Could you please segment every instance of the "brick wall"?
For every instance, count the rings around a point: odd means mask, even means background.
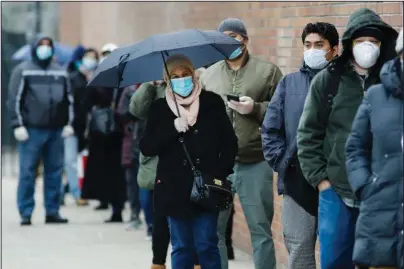
[[[323,21],[335,24],[342,36],[344,28],[351,13],[361,7],[367,7],[373,9],[388,23],[399,29],[403,24],[403,4],[399,2],[278,2],[190,2],[120,3],[116,2],[102,3],[81,2],[80,29],[77,28],[77,23],[69,23],[70,15],[62,10],[73,10],[66,7],[77,3],[63,2],[61,6],[61,30],[66,31],[75,31],[74,37],[69,38],[69,34],[61,34],[63,42],[75,44],[77,33],[81,33],[81,39],[84,44],[99,47],[106,42],[115,42],[122,45],[133,43],[153,34],[189,28],[212,29],[216,28],[221,20],[227,17],[238,17],[245,21],[250,38],[250,51],[278,65],[285,74],[296,71],[301,62],[303,48],[300,37],[303,27],[310,22]],[[281,210],[282,198],[275,195],[275,212],[272,227],[277,253],[277,260],[280,268],[286,268],[287,260],[287,254],[283,242],[281,219]],[[236,246],[251,253],[250,238],[241,207],[236,198],[236,212],[234,224],[234,239]],[[274,190],[276,185],[275,179]]]

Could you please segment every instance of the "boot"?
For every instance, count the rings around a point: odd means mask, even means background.
[[[163,265],[152,264],[151,269],[166,269],[166,267],[167,266]]]
[[[201,269],[201,266],[200,265],[196,265],[195,264],[194,269]]]
[[[122,223],[123,221],[122,214],[112,214],[111,218],[105,221],[105,223]]]
[[[45,223],[48,224],[67,224],[68,222],[68,220],[64,218],[63,219],[60,215],[56,214],[58,215],[50,215],[46,216]]]

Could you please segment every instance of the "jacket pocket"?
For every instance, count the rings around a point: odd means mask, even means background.
[[[376,173],[372,173],[372,174],[369,179],[369,180],[359,191],[359,197],[361,201],[366,201],[373,193],[374,187],[377,182],[379,178],[379,177]]]

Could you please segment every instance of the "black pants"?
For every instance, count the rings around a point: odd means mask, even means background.
[[[160,265],[165,265],[166,261],[167,253],[170,241],[170,233],[169,229],[168,220],[166,216],[157,214],[155,211],[153,217],[152,241],[153,260],[153,264]],[[197,256],[195,253],[195,260],[196,260],[195,264],[198,265],[199,261]]]

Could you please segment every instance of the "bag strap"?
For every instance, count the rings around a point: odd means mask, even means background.
[[[327,92],[326,96],[327,100],[324,100],[327,105],[327,123],[332,110],[332,106],[334,97],[338,94],[339,86],[340,81],[342,73],[341,67],[337,66],[337,64],[336,63],[332,63],[328,68],[327,66],[327,70],[329,73],[329,79],[327,87]]]
[[[178,139],[182,146],[184,152],[186,156],[187,160],[188,161],[192,171],[195,173],[197,172],[196,168],[193,163],[189,153],[186,146],[184,142],[184,138],[182,134],[179,139]]]

